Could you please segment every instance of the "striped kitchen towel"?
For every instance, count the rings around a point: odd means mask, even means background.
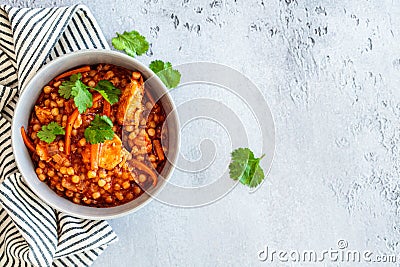
[[[0,266],[89,266],[104,249],[111,243],[118,239],[107,222],[78,219],[53,209],[40,200],[26,185],[15,164],[11,144],[11,122],[13,111],[18,100],[18,95],[33,75],[45,64],[51,60],[63,54],[80,49],[99,48],[109,48],[107,43],[90,11],[83,5],[55,8],[15,8],[0,4],[0,184]]]

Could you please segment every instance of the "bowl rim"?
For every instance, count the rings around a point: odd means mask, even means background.
[[[47,70],[51,68],[59,62],[62,61],[71,56],[75,56],[92,54],[94,55],[109,54],[131,62],[151,74],[146,80],[150,79],[155,79],[163,92],[163,96],[167,97],[168,101],[171,106],[171,110],[176,113],[177,109],[169,91],[157,75],[148,67],[136,59],[124,54],[120,52],[104,49],[82,49],[82,50],[71,52],[60,56],[50,61],[39,69],[31,78],[22,91],[19,96],[11,124],[11,141],[13,153],[17,167],[22,177],[28,186],[36,195],[40,199],[53,208],[59,211],[64,212],[69,215],[75,216],[84,219],[100,220],[107,219],[113,219],[128,215],[139,210],[156,198],[156,197],[165,186],[167,182],[173,174],[180,149],[181,142],[179,117],[176,114],[175,119],[176,127],[178,130],[176,133],[176,152],[174,156],[171,160],[171,166],[167,174],[163,176],[164,181],[159,187],[154,189],[150,195],[147,191],[143,193],[148,195],[148,198],[136,206],[127,210],[111,215],[85,215],[78,212],[67,210],[52,202],[47,199],[44,193],[41,192],[30,180],[26,178],[28,176],[25,170],[26,166],[22,166],[19,159],[19,153],[14,152],[22,148],[18,143],[16,135],[20,133],[16,122],[18,113],[21,108],[20,106],[21,100],[28,94],[26,88],[35,88],[31,85],[35,82],[35,78],[42,76]],[[98,210],[109,209],[113,207],[102,208],[85,206],[77,204],[71,202],[71,204],[77,205]],[[26,149],[25,145],[23,144],[24,149]],[[113,64],[118,65],[118,63]]]

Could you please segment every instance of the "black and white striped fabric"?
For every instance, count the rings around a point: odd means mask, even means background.
[[[80,5],[56,8],[15,8],[1,4],[0,9],[0,186],[0,266],[89,266],[108,245],[118,239],[106,221],[95,221],[79,219],[57,211],[51,208],[35,196],[33,192],[27,187],[15,164],[11,145],[10,130],[13,111],[18,100],[18,95],[33,75],[47,62],[63,54],[80,49],[97,48],[109,48],[107,43],[90,11],[84,6]]]

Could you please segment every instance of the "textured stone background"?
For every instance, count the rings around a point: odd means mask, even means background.
[[[267,99],[276,123],[276,152],[273,166],[265,184],[254,194],[248,194],[246,187],[238,186],[226,197],[212,205],[196,209],[180,209],[164,205],[155,201],[135,214],[110,222],[121,239],[100,257],[94,266],[246,266],[258,264],[257,253],[265,245],[278,249],[322,249],[335,248],[339,239],[346,239],[351,249],[368,249],[380,253],[399,254],[400,222],[399,143],[400,85],[400,2],[376,0],[313,1],[227,0],[180,0],[110,1],[82,1],[90,7],[108,39],[117,31],[135,29],[147,36],[152,44],[153,55],[141,57],[141,61],[148,62],[156,58],[168,59],[175,64],[201,60],[226,64],[241,71],[257,84]],[[25,1],[6,0],[5,3],[18,6],[49,6],[74,4],[78,1],[49,0]]]

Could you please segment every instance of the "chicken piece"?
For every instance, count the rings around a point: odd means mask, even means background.
[[[39,121],[43,124],[47,124],[53,120],[54,118],[52,114],[51,115],[51,110],[48,108],[43,107],[35,106],[35,113]]]
[[[139,126],[140,118],[143,108],[142,101],[144,92],[144,88],[143,83],[136,80],[131,80],[130,84],[126,87],[121,96],[119,101],[119,105],[117,115],[117,122],[121,125],[132,125],[137,127]]]
[[[40,143],[36,145],[36,152],[40,159],[41,160],[48,162],[52,160],[51,156],[50,156],[46,145],[41,143]]]
[[[114,134],[114,138],[111,140],[106,140],[103,144],[102,142],[99,154],[99,167],[109,170],[111,170],[115,168],[122,160],[124,155],[123,154],[123,147],[122,142],[118,136]]]

